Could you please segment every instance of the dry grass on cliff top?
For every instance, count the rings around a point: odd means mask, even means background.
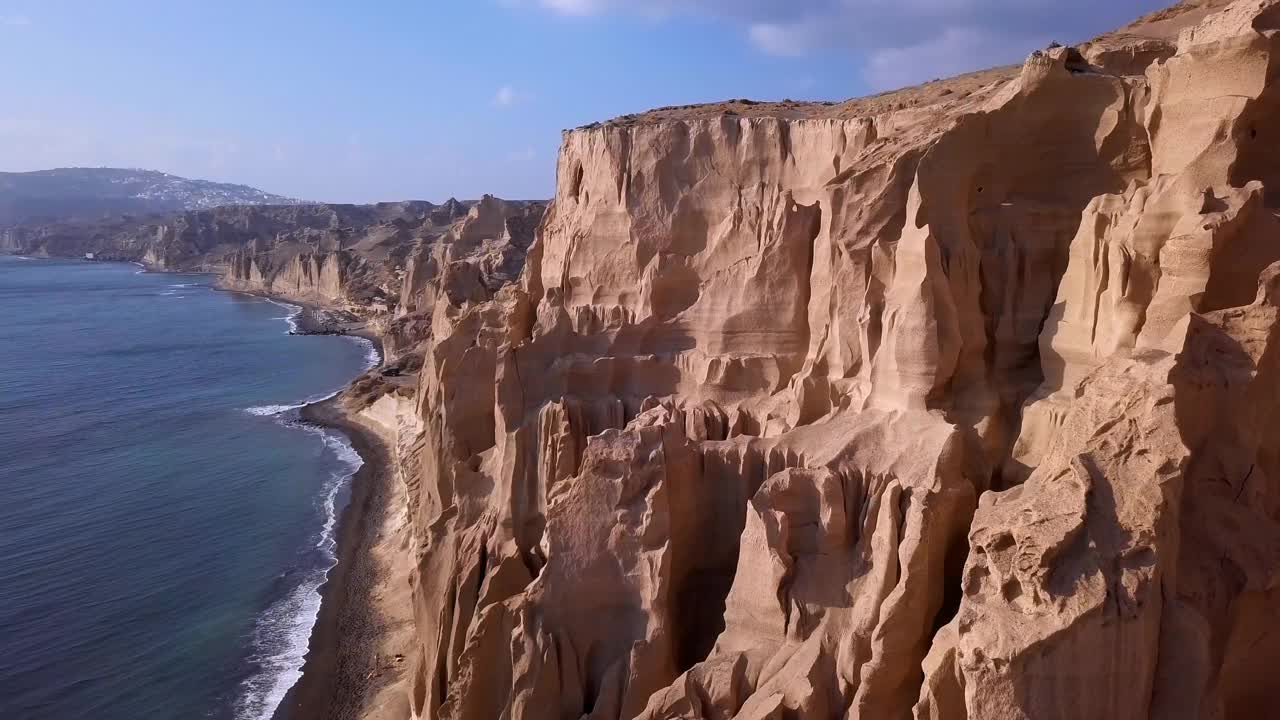
[[[612,119],[604,125],[623,126],[668,121],[693,120],[726,115],[745,117],[781,117],[789,119],[848,119],[871,116],[902,109],[923,107],[964,98],[993,85],[1003,84],[1017,75],[1020,66],[1011,65],[969,73],[946,79],[940,79],[919,85],[839,102],[821,102],[784,100],[780,102],[763,102],[746,99],[735,99],[722,102],[665,107]],[[586,127],[598,127],[600,122]]]
[[[838,102],[784,100],[777,103],[740,99],[717,102],[663,107],[618,117],[603,123],[592,123],[579,129],[589,129],[604,126],[622,127],[669,121],[688,121],[728,115],[748,118],[775,117],[790,119],[848,119],[880,115],[894,111],[952,104],[976,94],[987,92],[1017,76],[1021,65],[1008,65],[963,74],[918,85]],[[1185,0],[1170,7],[1148,14],[1121,28],[1098,36],[1080,45],[1098,48],[1118,47],[1131,44],[1136,40],[1174,41],[1181,30],[1197,23],[1213,10],[1234,0]]]

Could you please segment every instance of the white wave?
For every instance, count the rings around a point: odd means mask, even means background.
[[[260,671],[243,683],[243,694],[237,704],[237,717],[241,720],[270,720],[289,691],[301,677],[310,637],[319,613],[321,602],[320,588],[326,580],[328,572],[337,564],[337,496],[364,462],[345,436],[316,426],[293,425],[298,428],[320,435],[324,443],[346,468],[334,474],[325,489],[322,504],[325,520],[315,547],[322,551],[325,567],[308,572],[295,589],[268,609],[259,619],[255,627],[253,641],[254,654],[252,661],[259,665]]]
[[[348,335],[347,338],[366,348],[365,361],[365,365],[362,372],[366,372],[376,367],[381,364],[382,360],[381,354],[376,343],[366,338],[357,336]]]
[[[303,311],[302,307],[280,301],[270,298],[261,298],[268,302],[283,308],[289,311],[289,315],[280,319],[285,320],[288,324],[289,328],[288,333],[295,333],[299,331],[298,319],[301,315]]]
[[[324,395],[312,396],[299,403],[270,405],[246,408],[245,412],[252,415],[267,417],[282,415],[291,411],[300,409],[308,405],[327,401],[337,396],[343,389],[338,389]]]
[[[300,409],[309,403],[304,403],[285,405],[269,405],[246,408],[245,412],[251,415],[263,417],[268,417],[280,415],[291,411]]]
[[[321,429],[320,434],[324,443],[349,470],[343,478],[350,478],[364,465],[364,461],[344,435]],[[341,482],[333,484],[326,495],[324,505],[326,512],[326,521],[316,547],[331,552],[336,551],[336,537],[335,532],[337,519],[336,500],[338,493],[342,486]]]
[[[252,658],[262,669],[243,683],[243,695],[237,703],[237,717],[246,720],[270,720],[288,692],[302,675],[300,662],[293,659],[305,656],[310,632],[320,609],[320,597],[313,586],[323,582],[323,572],[310,575],[292,593],[275,604],[260,617],[254,632],[254,647],[263,649]]]
[[[338,432],[325,430],[323,434],[323,440],[326,446],[333,452],[340,462],[347,466],[352,475],[364,465],[364,461],[346,436]]]
[[[23,261],[31,261],[35,259],[30,257],[18,255],[17,256],[13,256],[18,260]]]
[[[139,274],[143,274],[148,272],[147,267],[143,263],[137,262],[130,262],[139,268],[135,275]]]

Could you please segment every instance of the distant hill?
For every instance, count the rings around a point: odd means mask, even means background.
[[[228,205],[276,205],[299,204],[297,200],[268,193],[248,186],[189,179],[156,171],[107,168],[65,168],[23,173],[0,173],[0,228],[22,224],[96,219],[123,214],[144,214],[199,210]]]

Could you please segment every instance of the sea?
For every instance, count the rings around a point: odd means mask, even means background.
[[[301,422],[296,411],[304,403],[331,395],[378,360],[371,342],[353,337],[291,336],[300,308],[214,288],[210,275],[151,273],[129,264],[0,256],[0,718],[15,720],[152,720],[205,718],[267,720],[299,677],[327,571],[335,564],[335,531],[360,459],[343,435]]]

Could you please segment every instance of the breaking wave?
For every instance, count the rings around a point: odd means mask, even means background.
[[[324,489],[321,505],[325,520],[316,538],[315,548],[319,555],[319,563],[298,573],[288,593],[269,607],[256,621],[252,636],[252,654],[249,661],[258,669],[242,683],[242,694],[236,705],[236,717],[240,720],[270,720],[289,691],[301,677],[310,637],[319,614],[322,598],[320,592],[329,572],[337,563],[338,496],[363,464],[362,459],[347,439],[339,433],[305,423],[281,419],[284,424],[318,435],[342,465],[342,469],[333,473]]]

